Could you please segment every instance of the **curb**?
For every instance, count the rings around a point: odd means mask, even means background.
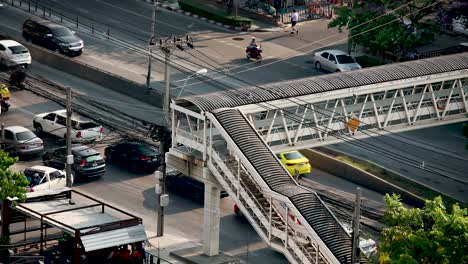
[[[222,23],[207,19],[206,17],[202,17],[198,15],[187,12],[179,8],[163,3],[157,1],[156,6],[163,9],[181,14],[187,16],[215,25],[216,25],[223,28],[234,31],[247,32],[274,32],[282,30],[282,28],[281,27],[271,28],[245,28],[222,24]],[[152,0],[143,0],[147,3],[151,3],[152,5]]]

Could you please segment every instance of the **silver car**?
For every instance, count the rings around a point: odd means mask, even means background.
[[[11,126],[5,128],[4,133],[4,140],[0,139],[1,144],[2,143],[4,151],[9,153],[12,155],[16,155],[20,156],[29,155],[40,154],[44,152],[44,144],[42,140],[36,136],[33,132],[26,128],[21,126]]]
[[[354,59],[345,52],[340,50],[324,50],[314,54],[314,61],[316,69],[319,70],[323,69],[332,72],[343,72],[362,68]]]

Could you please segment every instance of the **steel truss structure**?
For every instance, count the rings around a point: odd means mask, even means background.
[[[260,236],[274,249],[284,253],[290,263],[346,263],[351,260],[351,238],[326,206],[314,192],[298,185],[280,163],[273,153],[281,150],[302,148],[340,142],[336,137],[362,138],[369,136],[369,132],[387,133],[421,128],[468,120],[468,53],[384,66],[347,73],[339,73],[268,85],[264,88],[252,87],[243,89],[175,99],[171,104],[172,126],[172,147],[169,153],[175,156],[201,156],[203,167],[212,174],[229,194]],[[360,263],[366,263],[363,257]]]

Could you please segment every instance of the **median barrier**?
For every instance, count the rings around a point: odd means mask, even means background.
[[[162,108],[163,97],[161,93],[155,90],[146,88],[146,87],[140,84],[95,67],[91,65],[78,61],[72,58],[32,44],[21,39],[18,39],[4,34],[0,34],[0,39],[10,39],[15,40],[27,47],[31,54],[33,60],[58,70],[75,76],[97,84],[106,88],[110,89],[138,100],[152,105],[156,107]]]
[[[383,194],[390,193],[394,193],[399,194],[403,202],[412,206],[421,207],[424,205],[424,199],[404,189],[374,175],[349,164],[339,160],[330,155],[324,153],[313,149],[305,149],[300,151],[304,156],[308,158],[313,168],[316,168],[345,179],[367,188]],[[326,152],[334,152],[334,150],[326,148]],[[336,152],[335,154],[344,155],[344,154]],[[388,173],[394,173],[392,172],[385,171]],[[403,177],[400,174],[399,177]],[[325,148],[320,148],[321,150]]]

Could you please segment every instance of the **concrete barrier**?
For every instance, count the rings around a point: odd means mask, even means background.
[[[383,194],[388,193],[394,193],[399,194],[402,200],[407,204],[419,207],[424,205],[424,199],[376,176],[351,165],[334,158],[334,157],[313,149],[307,149],[299,151],[308,158],[313,168],[317,168],[324,171],[360,185]]]
[[[0,39],[13,39],[23,44],[30,52],[33,60],[45,65],[97,84],[149,104],[157,107],[162,108],[163,97],[161,93],[155,90],[150,90],[140,84],[121,77],[88,64],[75,60],[72,58],[32,44],[21,39],[19,39],[6,35],[0,34]]]

